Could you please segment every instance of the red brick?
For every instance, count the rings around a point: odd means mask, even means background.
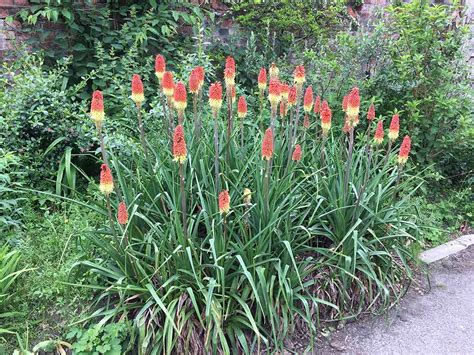
[[[14,2],[13,0],[0,0],[0,6],[11,6],[15,3]]]
[[[14,0],[14,4],[17,5],[26,6],[24,5],[29,5],[29,0]]]

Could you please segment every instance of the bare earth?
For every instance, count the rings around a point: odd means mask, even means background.
[[[329,340],[321,345],[315,354],[431,354],[474,354],[474,245],[451,257],[435,263],[430,268],[431,290],[422,290],[412,287],[397,309],[392,310],[382,317],[368,317],[348,325],[341,330],[334,333]]]

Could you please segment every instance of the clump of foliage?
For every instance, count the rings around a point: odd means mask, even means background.
[[[40,198],[31,197],[25,208],[22,228],[10,236],[8,241],[16,255],[22,257],[17,262],[17,268],[28,271],[19,276],[16,283],[8,292],[8,302],[4,302],[1,311],[14,315],[9,318],[2,318],[2,325],[18,335],[11,334],[0,339],[0,352],[12,353],[14,349],[20,347],[30,351],[36,344],[41,347],[62,346],[57,342],[48,339],[63,339],[70,326],[87,308],[93,294],[87,289],[79,289],[69,284],[93,282],[95,275],[77,274],[73,268],[76,262],[85,258],[99,257],[98,253],[92,250],[90,243],[86,237],[87,233],[98,224],[97,217],[86,209],[75,206],[71,207],[64,203],[52,206],[52,200],[45,195]],[[34,209],[30,206],[41,206]]]
[[[70,55],[74,58],[70,68],[70,74],[75,82],[98,66],[99,62],[95,55],[98,42],[102,45],[105,51],[115,56],[121,57],[128,52],[130,47],[136,47],[140,54],[138,65],[146,65],[147,54],[152,54],[159,50],[164,53],[173,53],[179,62],[179,52],[192,44],[192,27],[203,21],[203,12],[201,8],[190,3],[184,2],[150,0],[146,1],[108,1],[103,4],[95,4],[91,1],[79,3],[73,0],[34,0],[35,4],[20,11],[16,16],[26,25],[26,29],[31,35],[31,45],[44,51],[49,65],[53,65],[59,56]],[[103,86],[99,79],[91,78],[93,87]],[[110,64],[118,63],[112,60]],[[187,32],[182,29],[187,28]]]
[[[83,89],[84,85],[79,85],[69,88],[65,86],[64,75],[68,67],[68,61],[59,64],[54,69],[44,69],[42,59],[34,55],[26,55],[19,61],[9,64],[5,62],[3,68],[5,74],[0,80],[0,125],[5,128],[0,132],[0,140],[2,147],[8,151],[14,151],[19,160],[19,171],[28,173],[26,177],[34,186],[44,182],[44,179],[53,178],[59,161],[65,147],[72,147],[75,152],[86,151],[91,145],[91,134],[83,129],[86,118],[83,105],[76,97],[77,92]]]
[[[97,283],[90,285],[99,293],[92,316],[101,319],[101,324],[127,319],[132,327],[129,343],[137,352],[194,352],[250,353],[264,349],[283,350],[285,338],[299,331],[315,337],[320,319],[337,319],[387,307],[400,293],[400,286],[410,274],[411,244],[416,242],[417,228],[409,200],[419,184],[418,177],[411,175],[411,168],[398,165],[394,146],[386,143],[377,148],[368,143],[365,131],[355,136],[353,128],[348,136],[340,132],[344,121],[343,111],[333,107],[334,128],[322,136],[319,116],[310,111],[304,114],[309,125],[302,126],[302,86],[296,104],[278,120],[276,106],[269,111],[264,103],[258,110],[259,97],[253,98],[246,118],[236,119],[235,105],[227,94],[227,115],[214,105],[222,99],[215,83],[210,91],[212,110],[208,109],[202,93],[193,97],[194,104],[185,109],[186,97],[181,83],[177,84],[173,105],[169,99],[162,118],[143,123],[149,109],[143,101],[140,77],[134,77],[131,96],[135,103],[136,118],[129,122],[141,144],[131,152],[114,145],[108,131],[109,119],[95,121],[99,140],[108,138],[101,150],[103,163],[99,188],[106,198],[87,205],[109,223],[90,235],[90,239],[102,252],[101,257],[79,263],[77,267],[98,274]],[[302,157],[293,156],[296,142],[302,150]],[[145,128],[148,123],[162,126],[149,131]],[[265,139],[261,127],[268,127]],[[174,130],[174,139],[170,138],[169,129]]]
[[[96,354],[123,354],[122,344],[127,336],[127,325],[123,322],[118,323],[114,323],[103,326],[99,325],[95,325],[87,329],[77,328],[73,328],[67,335],[68,338],[73,339],[77,339],[73,344],[72,348],[75,354],[79,355]]]
[[[20,163],[18,157],[11,153],[0,149],[0,233],[6,233],[15,228],[18,228],[21,224],[22,211],[21,204],[21,197],[15,194],[15,189],[21,186],[23,175],[19,170]]]
[[[271,1],[257,2],[237,2],[232,7],[232,15],[243,28],[256,33],[259,46],[272,49],[278,56],[303,47],[324,44],[332,37],[332,33],[340,31],[347,25],[346,10],[346,2],[341,0],[335,1],[292,1],[287,0],[275,2]]]
[[[418,0],[388,7],[380,21],[374,20],[374,28],[371,32],[339,33],[330,45],[317,48],[308,48],[303,54],[304,61],[310,63],[317,87],[316,91],[333,102],[339,102],[352,83],[360,82],[361,92],[375,102],[381,111],[390,114],[399,111],[404,134],[409,133],[413,137],[416,148],[414,154],[418,163],[424,167],[434,163],[436,171],[446,178],[444,182],[461,183],[470,181],[474,167],[472,144],[474,137],[471,113],[472,94],[463,46],[468,29],[459,19],[462,8],[443,5],[432,5],[428,1]]]

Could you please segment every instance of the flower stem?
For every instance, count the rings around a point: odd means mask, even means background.
[[[180,186],[181,201],[182,219],[182,224],[185,239],[186,243],[188,238],[187,233],[187,213],[186,200],[185,189],[184,172],[184,168],[182,163],[179,164]]]
[[[218,127],[218,111],[213,112],[214,120],[214,143],[215,157],[214,162],[215,180],[215,184],[217,191],[220,191],[219,176],[219,148]]]
[[[352,158],[354,139],[354,127],[351,127],[349,133],[349,141],[348,156],[346,164],[346,168],[344,180],[344,195],[343,193],[344,198],[346,197],[349,189],[348,183],[349,185],[349,177],[351,170],[352,162]]]

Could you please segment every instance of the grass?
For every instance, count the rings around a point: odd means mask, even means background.
[[[87,211],[76,206],[68,206],[64,204],[52,205],[50,201],[41,201],[30,199],[31,205],[36,205],[40,202],[45,204],[37,210],[26,208],[24,226],[9,237],[9,242],[21,256],[19,266],[30,269],[18,278],[8,303],[7,310],[17,312],[16,317],[6,320],[6,325],[18,334],[23,346],[27,348],[26,344],[33,345],[41,341],[61,338],[69,328],[71,323],[78,318],[90,302],[92,294],[86,289],[69,286],[70,282],[83,282],[91,276],[71,273],[73,265],[79,260],[90,257],[95,254],[84,236],[97,221],[97,217]],[[10,353],[19,346],[16,336],[11,335],[0,338],[0,353]]]

